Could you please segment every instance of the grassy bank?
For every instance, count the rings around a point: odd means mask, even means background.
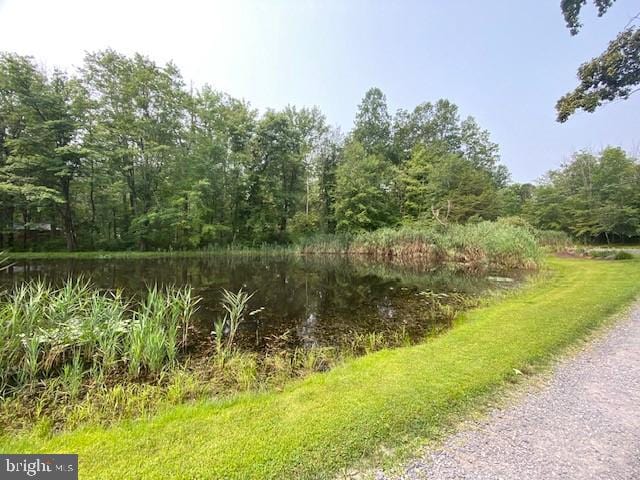
[[[619,262],[555,259],[549,262],[553,275],[506,299],[463,315],[452,330],[421,345],[393,350],[385,350],[348,362],[325,374],[318,374],[290,384],[281,392],[245,395],[229,402],[203,402],[171,409],[149,421],[128,422],[110,429],[89,428],[44,439],[33,437],[5,438],[0,441],[0,450],[7,452],[79,452],[81,478],[119,479],[130,478],[330,478],[340,469],[366,458],[382,456],[381,447],[391,448],[436,437],[446,425],[515,376],[514,369],[526,371],[528,365],[548,362],[551,356],[605,322],[608,317],[628,304],[640,291],[640,263],[634,260]]]

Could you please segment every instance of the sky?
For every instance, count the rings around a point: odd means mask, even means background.
[[[180,69],[187,83],[196,87],[206,84],[248,101],[257,109],[281,108],[287,105],[318,106],[332,123],[346,132],[351,129],[356,109],[367,89],[374,86],[382,88],[392,112],[399,108],[411,109],[421,102],[447,98],[459,105],[462,116],[473,115],[501,147],[502,162],[510,169],[514,182],[534,181],[569,158],[575,150],[597,151],[608,145],[620,146],[640,156],[640,93],[626,101],[613,103],[591,114],[580,112],[563,125],[556,122],[554,107],[558,98],[575,87],[577,66],[600,53],[638,11],[638,0],[618,0],[607,15],[598,19],[592,6],[585,7],[581,34],[571,38],[560,12],[559,0],[281,0],[177,1],[147,0],[0,0],[0,50],[30,55],[47,68],[80,66],[84,53],[110,47],[127,54],[140,52],[161,63],[172,60]]]

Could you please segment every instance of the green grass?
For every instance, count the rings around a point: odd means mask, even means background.
[[[514,369],[525,370],[528,365],[546,365],[552,357],[605,322],[633,300],[640,291],[640,261],[615,262],[569,259],[553,259],[548,262],[553,274],[540,279],[520,292],[459,317],[451,331],[417,346],[381,351],[346,363],[325,374],[317,374],[290,384],[281,392],[247,394],[226,402],[205,402],[173,408],[149,421],[127,422],[109,429],[86,428],[44,440],[34,436],[0,439],[0,452],[71,452],[80,454],[80,477],[106,479],[225,478],[333,478],[338,471],[366,459],[381,457],[381,447],[393,448],[437,438],[451,422],[475,410],[489,395],[498,393],[508,380],[515,378]]]

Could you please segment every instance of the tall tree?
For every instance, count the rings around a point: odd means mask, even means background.
[[[317,165],[318,199],[320,216],[319,220],[322,233],[334,233],[336,229],[337,224],[335,208],[337,184],[337,170],[343,156],[343,150],[342,146],[343,140],[339,132],[333,131],[325,135],[318,152]]]
[[[251,211],[249,227],[257,241],[267,241],[286,240],[288,222],[296,212],[304,195],[304,186],[302,140],[299,132],[286,112],[268,111],[263,118],[259,121],[253,146],[253,154],[254,158],[249,177],[249,207]]]
[[[98,128],[95,135],[96,141],[95,150],[105,155],[114,170],[122,176],[128,188],[126,195],[127,202],[122,205],[123,211],[122,228],[125,234],[135,240],[141,249],[147,248],[152,232],[164,226],[167,217],[158,211],[162,183],[169,180],[166,176],[167,167],[178,159],[178,148],[185,122],[183,81],[176,67],[171,64],[160,67],[148,58],[137,54],[132,59],[111,50],[107,50],[86,56],[83,72],[87,87],[94,102]]]
[[[370,231],[378,228],[395,225],[398,219],[398,207],[395,197],[395,173],[392,164],[379,154],[369,154],[362,144],[353,140],[346,146],[343,161],[339,166],[337,172],[336,198],[335,211],[337,222],[337,230],[347,232]]]
[[[386,97],[379,88],[371,88],[366,93],[362,101],[358,107],[353,132],[352,132],[354,140],[360,143],[368,154],[372,154],[387,155],[391,144],[391,117],[388,111]]]
[[[541,187],[535,189],[529,206],[525,207],[528,216],[533,224],[544,228],[561,229],[586,240],[621,240],[634,238],[640,235],[640,164],[619,148],[607,148],[598,155],[581,151],[559,169],[549,173]]]
[[[435,165],[433,170],[429,196],[436,207],[442,211],[449,210],[448,220],[452,222],[463,222],[475,219],[493,220],[499,215],[499,204],[495,184],[487,172],[477,169],[465,158],[454,155],[449,155],[440,163]]]
[[[77,249],[77,238],[72,203],[72,182],[78,176],[85,153],[81,145],[81,131],[80,126],[84,102],[84,93],[76,81],[57,71],[50,77],[38,69],[30,58],[4,54],[0,59],[0,89],[3,93],[2,102],[4,132],[4,163],[1,167],[2,184],[0,188],[15,205],[22,204],[25,236],[31,219],[31,212],[37,207],[51,208],[61,220],[68,250]],[[11,131],[11,125],[19,116],[19,125],[12,125],[19,130]]]
[[[434,104],[427,102],[421,103],[410,112],[403,110],[398,111],[394,120],[394,153],[399,162],[408,159],[416,145],[435,145],[439,150],[453,152],[458,151],[461,146],[461,128],[458,107],[447,99],[440,99]]]

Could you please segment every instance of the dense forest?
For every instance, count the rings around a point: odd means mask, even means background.
[[[596,154],[581,152],[536,185],[510,183],[507,169],[500,162],[498,146],[472,117],[461,119],[457,105],[445,99],[422,103],[410,111],[389,112],[385,95],[377,88],[370,89],[359,104],[352,130],[345,135],[330,125],[319,109],[291,107],[259,113],[247,103],[205,86],[199,89],[189,88],[174,64],[159,65],[141,54],[130,57],[109,50],[88,54],[77,72],[47,71],[30,58],[8,53],[0,55],[0,248],[27,249],[191,249],[234,244],[288,243],[318,233],[354,233],[407,224],[462,223],[517,215],[538,228],[562,230],[584,241],[626,241],[640,237],[640,163],[617,147]]]

